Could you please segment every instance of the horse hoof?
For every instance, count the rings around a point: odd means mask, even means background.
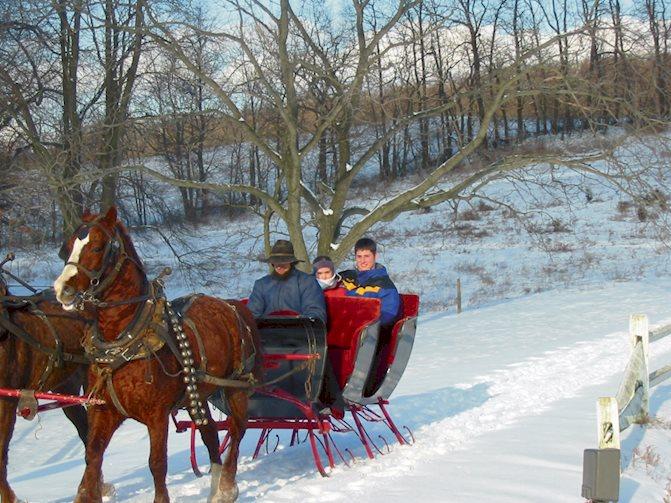
[[[116,494],[116,490],[114,485],[110,483],[107,483],[103,482],[101,486],[101,493],[103,497],[112,497]]]
[[[0,493],[0,503],[5,503],[5,501],[8,503],[29,503],[25,501],[18,499],[12,490],[10,489],[8,493]]]
[[[208,503],[233,503],[237,500],[239,493],[239,489],[236,483],[230,490],[226,491],[219,491],[215,494],[210,496],[208,499]]]
[[[76,495],[73,503],[102,503],[102,497],[96,499],[91,497],[86,489],[79,489]]]

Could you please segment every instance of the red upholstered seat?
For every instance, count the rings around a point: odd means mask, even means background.
[[[353,371],[360,343],[361,332],[369,325],[376,322],[380,316],[380,301],[376,299],[332,296],[326,298],[327,316],[327,333],[328,355],[331,361],[341,389],[346,385]]]

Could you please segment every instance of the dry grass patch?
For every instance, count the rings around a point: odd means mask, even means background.
[[[640,448],[636,447],[632,452],[632,466],[636,467],[637,465],[642,463],[647,471],[658,466],[661,461],[661,457],[655,450],[652,446],[648,445],[645,449],[641,450]]]

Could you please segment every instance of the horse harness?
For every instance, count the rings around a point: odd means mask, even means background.
[[[54,369],[60,368],[66,363],[88,364],[89,360],[84,355],[71,353],[64,351],[61,339],[50,320],[48,315],[38,308],[38,302],[46,300],[46,293],[42,292],[36,295],[28,296],[18,296],[8,295],[0,296],[0,327],[40,352],[48,356],[48,361],[37,385],[37,389],[43,388]],[[26,309],[31,314],[37,316],[47,327],[54,340],[54,347],[45,345],[30,334],[22,327],[11,320],[10,311],[14,311]],[[82,317],[79,321],[86,321]]]
[[[241,358],[236,364],[233,374],[224,379],[207,374],[207,358],[202,338],[194,322],[187,315],[192,303],[203,294],[194,294],[169,301],[165,298],[162,278],[149,283],[147,295],[119,303],[142,302],[130,324],[112,341],[104,340],[97,323],[88,328],[83,343],[86,354],[92,363],[92,370],[97,377],[89,396],[95,396],[104,385],[116,409],[125,416],[130,416],[122,405],[114,389],[112,377],[114,371],[131,361],[155,357],[166,375],[170,375],[157,353],[167,345],[182,368],[180,372],[186,385],[186,398],[190,415],[197,425],[205,424],[207,420],[205,408],[197,390],[197,382],[205,382],[225,387],[252,388],[256,385],[253,370],[257,351],[249,328],[243,321],[236,307],[228,302],[227,306],[235,313],[241,337]],[[201,356],[197,369],[193,358],[194,354],[184,330],[184,325],[191,329]],[[152,382],[149,366],[145,381]],[[98,303],[107,306],[120,304],[114,303]],[[249,344],[249,355],[245,357],[246,349]]]

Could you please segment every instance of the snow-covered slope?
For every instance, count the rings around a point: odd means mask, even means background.
[[[350,447],[359,457],[349,468],[340,464],[329,479],[320,478],[313,466],[306,446],[285,448],[254,461],[249,459],[255,438],[254,431],[247,436],[239,473],[240,501],[377,501],[382,502],[433,501],[460,502],[581,501],[582,449],[596,447],[596,397],[615,394],[629,351],[626,331],[630,312],[647,313],[652,324],[671,323],[671,282],[651,280],[639,283],[623,282],[604,283],[597,288],[554,290],[454,315],[428,314],[420,318],[414,351],[409,366],[392,400],[391,409],[398,423],[409,427],[414,433],[416,444],[404,448],[390,442],[393,451],[374,460],[367,460],[351,436],[336,438],[341,448]],[[62,414],[50,411],[31,423],[20,419],[10,452],[10,479],[19,496],[32,502],[71,501],[83,469],[83,450]],[[621,501],[662,501],[671,467],[671,431],[659,425],[645,428],[635,426],[626,432],[623,442],[624,454],[630,461],[634,448],[643,453],[648,447],[661,458],[654,466],[635,456],[623,476]],[[142,426],[129,421],[116,434],[105,458],[105,477],[117,487],[116,501],[152,502],[152,478],[146,465],[148,440]],[[169,487],[174,501],[199,502],[207,497],[209,478],[195,479],[188,466],[188,435],[170,433]],[[651,410],[662,418],[671,412],[671,386],[662,384],[652,391]],[[670,361],[671,337],[651,344],[651,365],[654,370]]]
[[[351,467],[339,466],[328,480],[317,476],[307,447],[285,448],[254,461],[249,458],[257,437],[251,431],[245,440],[239,475],[241,501],[387,501],[504,502],[537,501],[580,501],[583,449],[596,447],[595,399],[616,393],[629,353],[626,331],[629,313],[647,313],[652,324],[671,323],[671,259],[668,209],[657,203],[642,206],[598,180],[570,170],[540,167],[516,178],[497,180],[485,189],[486,200],[475,199],[456,208],[444,203],[428,212],[411,212],[373,228],[370,235],[380,242],[380,256],[401,291],[419,292],[423,304],[412,359],[390,405],[397,422],[413,430],[417,443],[407,448],[391,443],[391,453],[368,462],[353,436],[335,437],[341,449],[349,448],[360,458]],[[258,218],[240,217],[176,232],[169,228],[161,230],[180,257],[178,261],[156,231],[132,229],[133,240],[152,275],[168,264],[177,270],[167,284],[170,298],[195,290],[226,297],[247,297],[255,279],[267,270],[257,259],[262,231]],[[83,470],[83,452],[72,427],[58,412],[49,412],[30,424],[20,419],[10,450],[9,476],[18,495],[33,502],[71,501]],[[621,501],[644,502],[671,498],[671,423],[665,420],[671,413],[671,381],[652,389],[651,411],[658,419],[645,427],[633,426],[622,439],[626,470],[622,480]],[[105,458],[105,477],[117,486],[117,501],[152,501],[152,480],[147,468],[148,442],[143,427],[128,421],[116,434]],[[203,502],[209,489],[209,479],[194,479],[189,467],[187,434],[170,434],[169,486],[174,501]],[[631,169],[645,165],[659,168],[649,184],[668,196],[670,155],[652,138],[649,146],[633,143],[619,152],[619,161]],[[20,250],[11,270],[36,284],[46,286],[61,271],[54,246],[34,251]],[[372,195],[369,185],[361,185],[358,205],[372,207],[413,183],[405,179]],[[651,345],[653,370],[671,362],[671,336]],[[457,278],[463,287],[464,313],[454,315]],[[490,204],[493,199],[516,207],[518,213]],[[551,178],[561,181],[553,186],[543,184]],[[279,227],[272,238],[283,237]]]

